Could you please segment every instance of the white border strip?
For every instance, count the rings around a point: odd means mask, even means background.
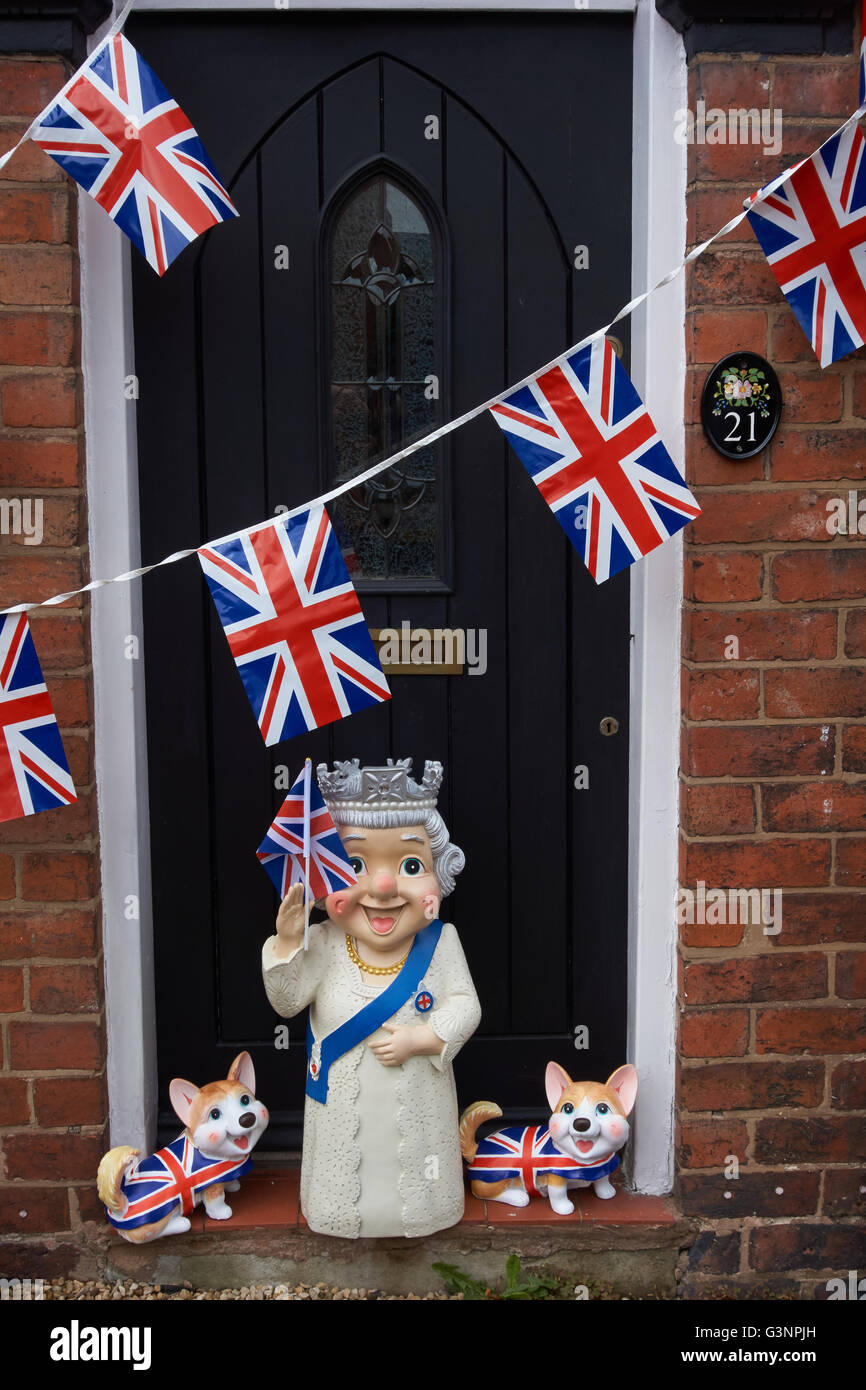
[[[672,1186],[675,1083],[676,976],[675,900],[678,868],[678,783],[680,707],[680,630],[682,595],[682,532],[630,569],[633,646],[631,670],[629,865],[629,1058],[639,1070],[639,1090],[631,1158],[634,1185],[648,1195],[670,1192]],[[687,104],[687,68],[682,40],[656,12],[653,0],[641,0],[636,21],[634,73],[632,283],[635,296],[657,280],[665,265],[682,261],[686,235],[686,148],[673,141],[674,112]],[[646,301],[633,315],[632,376],[673,458],[685,475],[683,411],[685,376],[685,280],[681,276]]]
[[[125,584],[94,592],[91,602],[91,636],[94,692],[94,753],[98,803],[107,1044],[107,1073],[111,1142],[129,1144],[150,1153],[155,1130],[157,1091],[146,734],[143,657],[126,659],[126,637],[142,634],[141,585]],[[91,197],[82,194],[78,200],[87,486],[91,572],[132,568],[139,562],[139,520],[135,405],[124,394],[124,377],[134,370],[129,243]]]

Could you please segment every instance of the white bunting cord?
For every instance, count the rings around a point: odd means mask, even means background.
[[[692,249],[678,266],[667,273],[647,290],[631,300],[604,326],[594,331],[549,362],[489,399],[406,446],[401,450],[312,500],[242,529],[247,535],[282,523],[286,518],[295,516],[331,501],[390,468],[423,448],[431,446],[450,433],[483,414],[504,397],[528,384],[541,374],[561,364],[572,355],[604,335],[617,323],[632,313],[653,294],[670,283],[715,242],[729,233],[744,221],[752,207],[769,196],[815,154],[817,150],[782,173],[753,195],[748,207],[731,219],[709,238]],[[159,568],[196,555],[201,547],[197,546],[175,552],[154,563],[105,579],[94,580],[81,587],[38,602],[23,603],[0,610],[0,615],[26,612],[36,608],[59,605],[75,597],[113,584],[129,582]],[[866,113],[866,101],[835,131],[821,143],[840,135]],[[112,37],[122,25],[135,0],[128,1],[106,38]],[[234,532],[201,545],[218,546],[239,534]]]
[[[0,157],[0,169],[1,171],[17,151],[30,137],[43,118],[65,95],[78,78],[84,67],[91,63],[97,48],[73,74],[47,105],[34,118],[16,144]],[[128,0],[116,18],[98,47],[110,41],[122,28],[136,0]]]

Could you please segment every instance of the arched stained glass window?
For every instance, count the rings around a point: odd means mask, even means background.
[[[440,422],[442,364],[440,299],[441,253],[438,238],[420,200],[388,172],[378,172],[353,188],[328,221],[325,260],[329,282],[330,474],[340,482],[393,453]],[[329,508],[354,578],[390,587],[444,580],[440,520],[443,480],[437,476],[435,448],[427,448],[338,498]]]

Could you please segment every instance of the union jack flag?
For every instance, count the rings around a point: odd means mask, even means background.
[[[619,1165],[618,1155],[611,1155],[586,1166],[559,1151],[554,1145],[546,1126],[513,1126],[504,1128],[480,1140],[476,1154],[469,1164],[468,1175],[471,1180],[493,1183],[509,1179],[519,1179],[530,1196],[541,1194],[537,1182],[552,1174],[563,1178],[593,1181],[615,1170]]]
[[[317,786],[312,780],[311,765],[309,761],[289,792],[257,853],[257,857],[283,900],[292,884],[302,882],[306,884],[311,902],[319,901],[338,889],[357,882],[356,877],[333,821]]]
[[[863,159],[864,139],[856,124],[833,135],[814,155],[798,164],[776,190],[759,201],[748,200],[748,219],[778,282],[823,368],[856,349],[866,340],[866,166]]]
[[[100,46],[39,119],[30,137],[98,202],[139,249],[160,277],[183,248],[212,226],[238,214],[217,175],[193,125],[124,35],[118,34]]]
[[[861,11],[861,37],[860,60],[859,105],[866,103],[866,0],[863,0]]]
[[[503,398],[490,410],[597,583],[603,581],[657,547],[699,514],[700,509],[676,466],[668,454],[639,395],[608,341],[601,337]]]
[[[241,532],[218,544],[202,546],[198,553],[213,599],[266,745],[270,745],[347,716],[391,696],[330,522],[322,505],[258,530]]]
[[[116,1213],[106,1208],[107,1219],[118,1229],[132,1228],[162,1220],[179,1206],[181,1214],[188,1216],[194,1209],[197,1199],[205,1188],[215,1183],[224,1183],[238,1179],[252,1169],[252,1160],[249,1156],[219,1160],[209,1159],[199,1151],[185,1133],[165,1148],[139,1160],[121,1182],[121,1190],[128,1204],[122,1213]]]
[[[76,797],[51,700],[44,680],[27,618],[24,614],[9,614],[0,618],[0,821],[10,820],[74,802]]]

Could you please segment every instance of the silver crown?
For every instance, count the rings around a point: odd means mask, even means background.
[[[412,759],[388,760],[385,767],[360,767],[360,759],[349,761],[335,761],[333,773],[324,762],[318,765],[316,775],[321,794],[329,808],[338,807],[342,810],[424,810],[435,809],[443,775],[442,763],[427,760],[420,785],[411,778]]]

